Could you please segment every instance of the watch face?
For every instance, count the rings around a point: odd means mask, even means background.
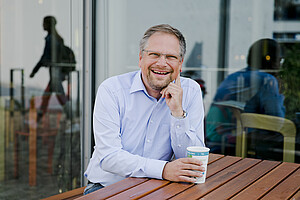
[[[183,118],[185,118],[187,114],[185,113],[187,112],[183,111]]]

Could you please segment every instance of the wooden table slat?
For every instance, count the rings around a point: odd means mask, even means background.
[[[172,198],[170,199],[196,199],[200,198],[219,187],[237,176],[258,163],[262,161],[261,160],[255,159],[245,158],[227,168],[226,168],[218,173],[208,178],[207,179],[205,184],[198,184],[179,194]]]
[[[224,155],[216,154],[211,154],[213,153],[209,154],[209,157],[208,164],[210,164],[224,157]]]
[[[144,178],[128,178],[108,186],[99,190],[99,191],[88,194],[83,196],[77,199],[105,199],[114,195],[122,192],[138,185],[149,180],[150,179]]]
[[[167,199],[173,196],[175,195],[173,194],[177,194],[191,187],[193,187],[194,184],[188,183],[172,183],[168,185],[159,189],[148,195],[140,199],[145,200],[147,200],[160,199],[163,195],[164,199]]]
[[[300,200],[300,191],[299,189],[296,193],[297,194],[295,194],[289,199],[292,200]]]
[[[213,193],[209,193],[209,194],[203,197],[203,199],[228,199],[230,198],[260,178],[268,172],[280,164],[280,162],[270,161],[265,160],[252,167],[252,168],[241,174],[222,186],[216,189]]]
[[[287,199],[293,196],[300,188],[300,169],[299,167],[297,171],[296,171],[287,178],[281,183],[278,185],[261,199]]]
[[[170,183],[169,181],[153,179],[150,180],[145,182],[127,190],[121,193],[116,195],[109,198],[107,199],[111,200],[115,200],[134,199],[138,199],[160,188]]]
[[[227,156],[210,164],[209,165],[207,173],[207,178],[215,174],[232,165],[241,160],[242,158],[239,157]]]
[[[242,199],[240,200],[247,199],[258,199],[265,195],[267,192],[273,188],[290,174],[296,170],[299,166],[298,164],[292,163],[282,163],[274,169],[259,180],[244,190],[234,197],[232,198],[233,200]]]
[[[85,187],[80,187],[82,188],[77,188],[73,190],[69,191],[59,194],[55,195],[42,199],[43,200],[62,200],[69,199],[67,200],[75,199],[82,196],[84,191]]]

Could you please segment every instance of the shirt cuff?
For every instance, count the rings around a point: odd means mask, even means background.
[[[184,117],[186,118],[182,118],[180,119],[175,117],[171,115],[171,127],[173,127],[173,129],[176,134],[184,132],[188,132],[189,130],[189,123],[188,116]]]
[[[162,179],[162,175],[164,167],[167,162],[167,161],[158,160],[152,159],[147,159],[146,164],[145,172],[146,172],[147,177],[151,178]]]

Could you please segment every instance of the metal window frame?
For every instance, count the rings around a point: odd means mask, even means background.
[[[87,184],[87,181],[84,177],[84,172],[86,169],[91,155],[92,143],[92,137],[93,133],[92,128],[92,113],[94,102],[93,100],[95,96],[95,8],[96,0],[85,0],[83,3],[83,39],[83,72],[82,76],[83,80],[82,101],[82,111],[81,120],[82,124],[81,129],[81,182],[82,186]]]

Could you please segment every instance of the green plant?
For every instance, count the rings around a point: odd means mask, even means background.
[[[299,43],[295,44],[291,47],[292,48],[287,49],[286,54],[284,58],[284,62],[281,69],[279,73],[282,84],[283,89],[283,93],[285,97],[284,103],[286,108],[286,118],[291,119],[291,120],[295,119],[295,114],[296,112],[300,112],[300,44]]]

